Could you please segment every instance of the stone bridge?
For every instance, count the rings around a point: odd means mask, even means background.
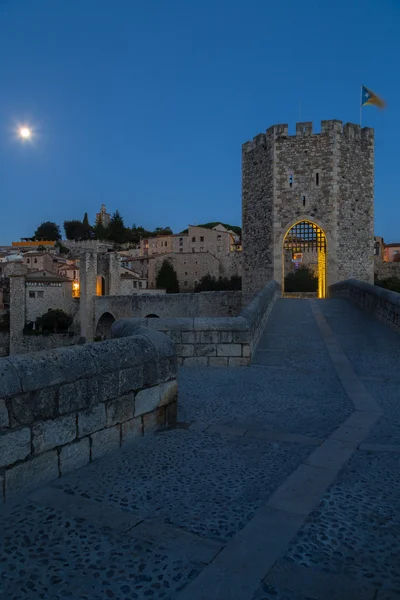
[[[95,296],[94,301],[94,319],[96,335],[108,335],[112,324],[117,319],[133,317],[139,318],[156,317],[172,318],[200,316],[204,317],[235,316],[241,311],[242,296],[240,291],[228,291],[224,292],[212,292],[169,294],[136,294],[128,296]]]
[[[123,338],[30,356],[0,359],[0,447],[2,487],[8,501],[0,513],[1,598],[72,598],[99,600],[103,598],[185,600],[394,600],[400,597],[400,566],[398,558],[400,523],[400,406],[399,401],[400,295],[352,280],[333,285],[328,300],[279,299],[272,284],[235,318],[251,321],[254,307],[267,316],[261,320],[249,367],[218,368],[212,366],[182,367],[178,373],[179,396],[178,421],[173,425],[176,358],[171,340],[150,326],[132,329],[131,320],[118,326]],[[193,330],[192,346],[207,342]],[[145,435],[146,427],[159,429],[157,435]],[[7,493],[24,490],[18,500]]]

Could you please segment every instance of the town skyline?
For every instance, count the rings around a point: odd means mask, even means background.
[[[44,0],[39,12],[34,5],[6,2],[1,5],[0,46],[2,61],[2,95],[0,99],[0,198],[8,213],[0,224],[0,239],[2,244],[27,234],[35,223],[50,219],[58,223],[79,216],[83,207],[92,216],[103,201],[111,210],[118,205],[128,224],[140,223],[147,229],[166,222],[176,232],[191,222],[201,223],[219,218],[228,223],[241,223],[241,145],[275,123],[289,123],[289,134],[294,134],[296,121],[313,121],[315,133],[320,131],[320,120],[333,118],[359,124],[360,84],[370,87],[388,102],[385,112],[372,107],[363,108],[363,125],[375,128],[375,234],[397,242],[400,210],[397,200],[397,140],[400,134],[400,123],[393,116],[400,87],[391,67],[400,51],[396,25],[400,9],[391,2],[364,4],[362,11],[354,4],[339,0],[332,16],[330,7],[307,0],[299,5],[293,0],[274,5],[228,3],[223,0],[216,7],[207,1],[200,6],[188,6],[180,0],[166,4],[155,0],[151,8],[122,1],[118,11],[110,11],[106,1],[56,6],[49,0]],[[31,138],[22,140],[15,135],[18,125],[32,129]],[[369,31],[370,43],[365,45],[365,31]]]

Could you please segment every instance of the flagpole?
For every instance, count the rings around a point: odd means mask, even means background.
[[[361,83],[360,94],[360,129],[362,126],[362,85]]]

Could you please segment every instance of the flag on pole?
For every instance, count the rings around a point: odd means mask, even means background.
[[[363,85],[362,86],[361,103],[361,107],[363,106],[370,105],[374,105],[380,108],[384,108],[386,105],[385,101]]]

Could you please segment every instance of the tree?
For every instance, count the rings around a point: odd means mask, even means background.
[[[159,289],[165,289],[167,293],[179,293],[179,284],[176,272],[172,263],[167,259],[165,259],[162,264],[157,274],[156,279],[156,287]]]
[[[82,237],[85,239],[89,239],[93,237],[93,229],[90,224],[88,219],[88,215],[87,212],[85,212],[82,224]]]
[[[96,222],[93,228],[93,230],[94,238],[98,240],[103,240],[107,239],[108,235],[108,231],[107,228],[105,228],[103,224],[100,216],[96,217]]]
[[[36,327],[44,332],[53,333],[66,332],[73,321],[73,318],[62,310],[60,309],[49,309],[47,313],[44,314],[36,319]]]
[[[125,239],[125,228],[124,224],[123,219],[118,210],[117,209],[111,217],[107,232],[107,238],[111,241],[118,243],[123,243]]]
[[[61,239],[61,235],[59,226],[53,222],[48,221],[46,222],[42,222],[40,226],[36,230],[34,236],[36,240],[56,241]]]
[[[313,274],[307,267],[302,266],[294,272],[288,274],[285,278],[285,284],[284,286],[285,292],[317,292],[318,288],[318,277]]]
[[[211,291],[224,291],[241,290],[241,284],[242,282],[241,277],[236,275],[231,277],[230,279],[221,277],[217,279],[209,274],[203,276],[200,281],[196,286],[194,292]]]
[[[391,277],[385,279],[379,280],[376,276],[375,279],[375,285],[394,292],[400,293],[400,278],[395,276],[391,276]]]
[[[64,228],[67,240],[73,240],[84,237],[84,227],[82,222],[78,220],[73,220],[69,221],[64,221]]]

